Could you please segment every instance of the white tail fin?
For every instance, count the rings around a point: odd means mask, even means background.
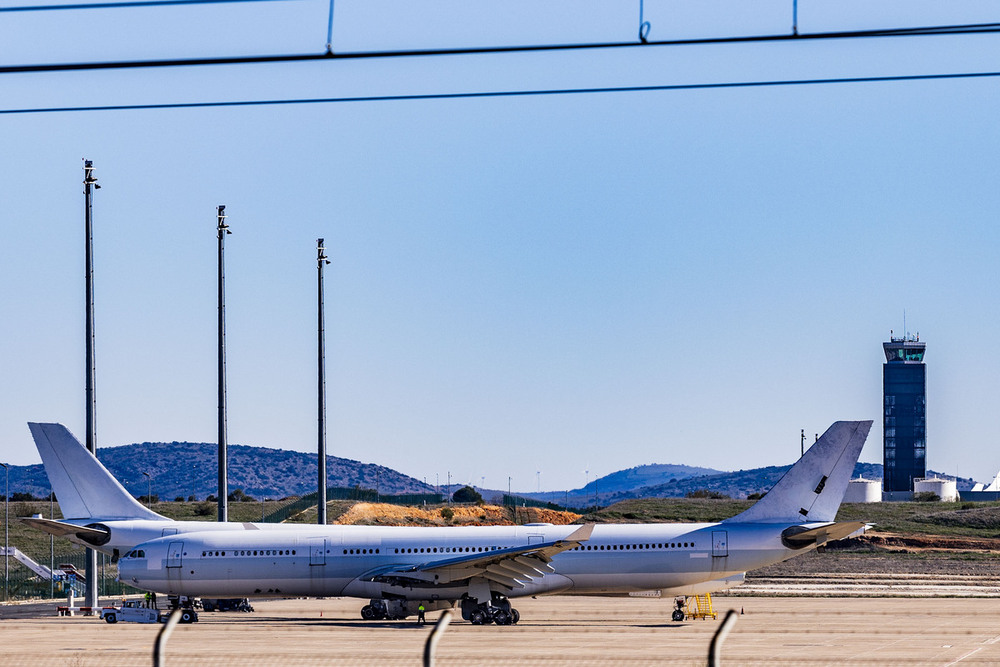
[[[872,421],[835,422],[767,493],[764,497],[744,512],[727,520],[733,523],[802,523],[834,521],[855,466],[872,425]]]
[[[166,520],[166,518],[150,510],[135,500],[98,460],[61,424],[28,423],[28,425],[64,518],[104,520],[121,519],[139,519]]]

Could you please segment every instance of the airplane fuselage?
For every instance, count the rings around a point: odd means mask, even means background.
[[[477,527],[420,528],[350,526],[283,527],[278,531],[251,524],[250,529],[184,533],[153,539],[123,557],[119,563],[121,581],[163,594],[211,597],[239,597],[256,595],[390,597],[413,600],[459,598],[469,587],[459,575],[451,587],[444,572],[425,582],[378,580],[377,573],[444,560],[563,539],[579,527],[544,525]],[[619,595],[654,590],[666,595],[703,593],[739,584],[745,571],[784,560],[806,549],[790,549],[782,543],[781,534],[788,524],[657,524],[597,525],[587,542],[552,557],[554,572],[512,589],[508,597],[545,594]]]

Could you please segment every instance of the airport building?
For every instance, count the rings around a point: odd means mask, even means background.
[[[926,474],[926,367],[924,363],[925,343],[919,342],[919,336],[905,336],[901,338],[890,336],[890,341],[882,343],[886,360],[883,368],[883,490],[889,499],[902,499],[902,494],[911,494],[914,489],[914,480],[924,478]]]

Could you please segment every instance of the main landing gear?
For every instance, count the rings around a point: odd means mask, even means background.
[[[489,604],[478,604],[476,600],[466,599],[462,601],[462,616],[474,625],[486,625],[491,623],[502,626],[517,624],[520,618],[519,612],[511,606],[509,600],[505,597],[494,597]]]
[[[400,620],[405,619],[407,615],[405,607],[397,601],[388,601],[380,599],[373,599],[361,609],[361,617],[365,620]]]

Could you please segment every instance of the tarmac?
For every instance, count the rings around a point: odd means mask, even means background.
[[[473,626],[456,615],[437,645],[437,665],[543,665],[547,667],[618,664],[627,665],[706,665],[710,643],[728,608],[740,614],[721,648],[722,664],[737,665],[1000,665],[1000,598],[716,597],[717,620],[670,621],[671,599],[554,597],[514,601],[522,616],[518,626]],[[164,664],[189,666],[338,665],[422,665],[424,645],[439,613],[428,614],[429,624],[422,626],[413,621],[367,622],[360,620],[361,599],[254,600],[255,613],[202,612],[198,624],[176,626],[167,644]],[[152,664],[153,646],[161,625],[107,624],[94,617],[57,617],[56,603],[0,605],[0,665],[42,667],[50,665],[77,667]]]

